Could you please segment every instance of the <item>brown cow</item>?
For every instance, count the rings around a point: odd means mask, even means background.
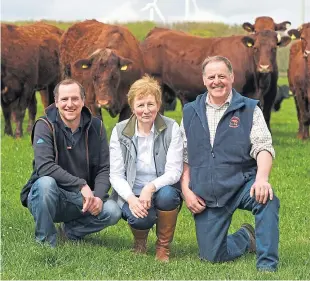
[[[52,25],[42,22],[38,22],[33,24],[23,26],[22,29],[26,32],[32,37],[34,36],[40,40],[40,55],[39,59],[40,67],[40,71],[42,71],[39,76],[39,80],[36,86],[36,90],[40,90],[41,97],[44,108],[54,102],[53,91],[56,85],[60,81],[61,75],[60,76],[59,53],[59,49],[60,39],[64,31]]]
[[[1,24],[2,38],[1,45],[2,49],[1,72],[1,104],[5,120],[5,127],[4,134],[13,135],[10,118],[12,111],[16,122],[16,126],[15,137],[21,137],[23,133],[22,125],[27,106],[29,110],[29,118],[28,131],[31,129],[35,120],[36,110],[36,105],[35,90],[47,89],[47,92],[41,93],[42,100],[45,107],[52,102],[52,90],[60,78],[59,57],[59,42],[62,31],[56,27],[40,22],[26,26],[19,26]]]
[[[261,16],[263,17],[257,17],[255,20],[255,24],[253,25],[250,23],[246,22],[243,24],[243,28],[247,31],[251,33],[254,33],[259,31],[268,30],[281,31],[285,31],[292,24],[288,21],[285,21],[281,23],[277,24],[274,21],[271,17]],[[163,91],[165,106],[166,108],[170,108],[174,103],[176,97],[176,93],[173,92],[167,85],[163,85]]]
[[[299,30],[293,29],[287,32],[293,39],[300,38],[300,40],[292,45],[290,51],[289,66],[288,73],[288,77],[290,89],[293,92],[295,100],[299,125],[297,137],[300,139],[305,139],[309,138],[310,112],[310,23],[305,23]]]
[[[39,69],[39,43],[37,39],[29,40],[29,37],[21,32],[17,26],[1,24],[1,31],[2,35],[1,46],[2,51],[1,66],[1,105],[5,121],[5,125],[4,134],[13,135],[11,123],[11,111],[13,110],[16,114],[16,129],[15,133],[16,137],[20,137],[22,134],[22,123],[25,113],[25,111],[29,103],[33,98],[36,82],[37,84]]]
[[[292,22],[286,21],[276,24],[273,19],[271,17],[263,16],[261,17],[257,17],[255,20],[255,21],[254,25],[248,22],[243,23],[242,27],[248,32],[254,33],[257,32],[265,30],[284,31],[288,29],[290,27],[291,23]]]
[[[84,87],[86,91],[86,104],[94,114],[101,115],[100,106],[108,110],[109,114],[113,117],[120,113],[119,120],[123,120],[129,117],[131,112],[127,102],[127,95],[130,85],[144,74],[144,64],[142,55],[138,42],[126,27],[105,24],[94,20],[89,20],[72,25],[62,37],[60,47],[61,55],[60,59],[63,78],[68,77],[72,77],[81,83]]]
[[[147,36],[145,40],[141,45],[145,61],[146,68],[146,72],[154,76],[168,89],[176,93],[183,104],[195,99],[197,95],[202,93],[206,90],[203,84],[201,69],[201,63],[207,56],[220,55],[227,57],[232,63],[235,77],[234,88],[241,93],[246,96],[259,99],[263,107],[263,111],[267,124],[269,125],[272,106],[276,96],[277,88],[278,69],[276,62],[276,52],[277,46],[286,46],[291,40],[288,36],[280,37],[275,31],[267,30],[259,32],[255,35],[243,36],[235,36],[219,38],[206,38],[190,35],[183,32],[161,28],[154,28]]]

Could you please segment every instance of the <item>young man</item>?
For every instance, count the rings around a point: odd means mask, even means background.
[[[220,262],[233,260],[247,252],[257,252],[257,269],[264,271],[275,271],[278,263],[278,243],[279,239],[278,218],[279,200],[274,194],[268,181],[274,155],[271,136],[261,110],[257,105],[258,101],[243,97],[232,88],[234,78],[232,66],[228,59],[224,57],[217,56],[207,58],[203,63],[203,80],[207,90],[205,94],[198,96],[195,101],[185,105],[183,112],[183,124],[182,128],[184,144],[184,168],[181,180],[182,190],[187,206],[194,216],[196,227],[196,232],[201,259],[206,259],[212,262]],[[244,224],[235,234],[227,235],[233,213],[237,208],[251,211],[255,217],[255,232],[251,224]]]
[[[121,216],[121,211],[115,202],[107,199],[110,186],[109,177],[109,149],[106,137],[106,133],[101,120],[95,118],[84,104],[85,95],[83,87],[73,79],[67,79],[60,82],[54,90],[55,103],[46,108],[46,115],[38,120],[33,128],[32,139],[34,154],[34,170],[30,179],[22,191],[21,196],[22,204],[28,207],[35,220],[35,240],[42,243],[46,242],[55,248],[57,232],[53,222],[65,222],[60,226],[61,234],[72,240],[78,240],[91,233],[97,232],[106,227],[117,223]]]

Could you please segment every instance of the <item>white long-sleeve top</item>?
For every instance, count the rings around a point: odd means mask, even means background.
[[[154,185],[157,191],[163,186],[175,184],[180,179],[183,169],[183,142],[179,126],[175,121],[172,128],[172,133],[170,145],[167,152],[165,168],[164,174],[157,178],[153,154],[154,136],[154,125],[149,135],[145,137],[140,135],[137,129],[137,124],[134,137],[137,138],[137,165],[135,182],[132,189],[126,178],[124,162],[119,141],[116,127],[113,129],[110,141],[110,181],[112,186],[119,195],[127,202],[129,196],[134,194],[139,195],[142,189],[147,183],[152,182]]]

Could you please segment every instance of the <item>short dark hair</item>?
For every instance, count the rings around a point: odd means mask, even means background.
[[[228,69],[231,74],[233,74],[233,68],[231,63],[226,57],[220,56],[210,56],[212,57],[208,57],[203,61],[202,66],[202,74],[204,74],[204,72],[206,65],[212,62],[224,62]]]
[[[83,86],[77,81],[73,79],[69,78],[68,78],[59,82],[54,89],[53,94],[54,92],[54,99],[56,100],[58,97],[59,91],[59,87],[62,85],[66,85],[77,84],[79,86],[80,90],[80,94],[82,99],[84,100],[85,98],[85,91]]]

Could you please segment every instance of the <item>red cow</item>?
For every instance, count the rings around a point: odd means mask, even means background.
[[[81,83],[84,87],[86,91],[86,104],[94,114],[101,115],[100,107],[105,107],[113,118],[120,112],[119,120],[123,120],[129,117],[131,112],[127,102],[127,93],[132,83],[141,77],[144,73],[144,64],[142,55],[138,42],[126,27],[105,24],[94,20],[89,20],[72,25],[66,32],[61,39],[60,52],[61,50],[61,66],[63,78],[68,77],[72,77]]]
[[[27,106],[29,110],[29,117],[28,132],[32,129],[36,114],[36,105],[35,90],[48,89],[48,93],[41,93],[42,100],[45,107],[52,102],[51,98],[53,89],[60,77],[59,58],[59,42],[62,31],[56,27],[40,22],[34,24],[25,26],[20,26],[1,24],[2,39],[1,42],[2,53],[1,68],[1,104],[5,122],[4,134],[13,135],[10,118],[12,112],[16,122],[15,137],[21,137],[23,133],[22,128],[22,124]]]
[[[301,39],[292,45],[290,51],[289,66],[288,73],[289,85],[290,89],[293,93],[295,100],[299,125],[297,137],[300,139],[305,139],[309,138],[310,112],[310,23],[304,23],[300,29],[293,29],[287,32],[294,39]]]
[[[269,127],[271,110],[277,91],[278,70],[276,60],[276,51],[277,47],[285,46],[292,40],[287,36],[282,37],[272,30],[265,30],[249,36],[236,36],[217,38],[206,38],[190,35],[183,32],[161,28],[155,28],[149,32],[141,47],[143,52],[146,68],[146,72],[156,77],[164,86],[164,91],[175,92],[183,104],[193,100],[200,94],[206,90],[203,84],[201,65],[202,61],[208,56],[220,55],[228,58],[231,62],[233,66],[235,79],[234,88],[241,93],[246,96],[259,99],[263,107],[263,111],[266,121]]]

